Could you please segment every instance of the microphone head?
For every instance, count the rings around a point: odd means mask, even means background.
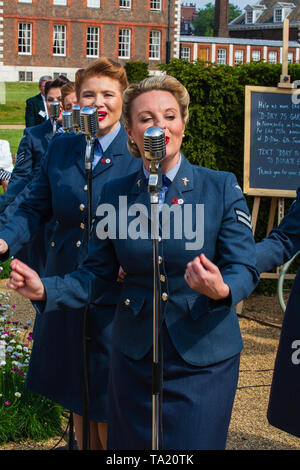
[[[83,107],[80,111],[80,124],[81,132],[86,135],[95,136],[99,130],[97,109],[96,108],[88,107]]]
[[[56,101],[50,103],[49,115],[52,120],[57,120],[60,114],[60,102]]]
[[[75,104],[74,106],[73,104],[72,111],[73,125],[74,129],[80,129],[80,106],[77,104]]]
[[[156,127],[149,127],[144,133],[144,150],[145,158],[150,161],[154,161],[158,162],[162,160],[165,156],[166,152],[165,143],[165,134],[162,128]]]
[[[63,112],[62,113],[62,127],[65,131],[69,132],[68,131],[72,130],[73,126],[73,119],[72,112],[70,111],[65,111]]]

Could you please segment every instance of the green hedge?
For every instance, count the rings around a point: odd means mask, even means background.
[[[276,87],[279,81],[282,70],[281,64],[270,64],[262,62],[232,67],[224,65],[219,65],[197,61],[193,63],[178,59],[172,59],[169,64],[161,64],[159,69],[177,78],[189,91],[191,100],[189,121],[185,131],[185,137],[183,143],[183,153],[192,163],[215,169],[234,172],[240,184],[243,188],[244,142],[244,135],[245,85],[251,85]],[[255,235],[256,242],[261,240],[266,234],[270,202],[270,198],[261,198],[261,202]],[[300,80],[300,64],[290,64],[288,73],[291,77],[291,81]],[[267,280],[260,283],[259,290],[265,293],[275,292],[276,283]],[[253,197],[246,197],[250,212],[252,209]],[[285,212],[290,207],[291,200],[286,199]]]
[[[126,63],[124,67],[126,71],[127,76],[129,83],[138,83],[149,75],[149,67],[147,62],[139,61],[130,61]]]

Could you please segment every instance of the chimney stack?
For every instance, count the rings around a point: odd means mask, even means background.
[[[228,0],[215,0],[215,9],[214,30],[214,36],[217,37],[229,37],[228,26],[228,11],[229,7]]]

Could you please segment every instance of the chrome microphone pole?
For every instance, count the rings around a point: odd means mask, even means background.
[[[92,227],[92,163],[94,155],[94,148],[96,136],[99,129],[98,126],[98,116],[96,108],[85,107],[80,110],[80,127],[81,133],[85,134],[86,141],[85,160],[85,167],[87,187],[87,253],[88,251],[88,244]],[[87,305],[84,311],[83,322],[83,436],[83,450],[89,450],[90,446],[89,411],[89,347],[90,343],[89,326],[89,305]]]
[[[150,163],[150,172],[148,186],[148,190],[150,194],[151,212],[151,234],[153,241],[153,350],[152,373],[152,450],[159,450],[162,439],[162,380],[163,370],[161,357],[162,353],[160,349],[160,330],[162,322],[161,303],[160,274],[159,264],[158,260],[159,256],[159,251],[158,247],[159,241],[159,196],[162,185],[162,177],[161,173],[160,162],[165,156],[165,135],[162,129],[157,127],[147,128],[144,134],[144,145],[145,157]]]

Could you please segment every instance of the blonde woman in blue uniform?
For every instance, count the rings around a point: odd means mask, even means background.
[[[88,236],[87,231],[87,192],[85,166],[85,151],[86,143],[84,135],[67,134],[61,133],[52,139],[45,157],[42,161],[39,176],[31,187],[30,193],[10,222],[0,234],[2,251],[9,250],[6,254],[14,254],[14,246],[27,242],[43,221],[52,219],[54,227],[50,230],[51,237],[48,241],[47,253],[44,272],[48,275],[62,275],[75,269],[86,256]],[[83,310],[59,309],[53,315],[45,317],[37,314],[34,329],[34,343],[27,378],[27,385],[30,389],[47,397],[73,412],[76,437],[81,449],[81,426],[83,410],[82,401],[83,394],[82,375],[83,364],[82,351]],[[97,200],[104,183],[114,178],[129,174],[140,166],[140,162],[133,158],[127,148],[127,135],[120,121],[122,105],[122,93],[128,84],[125,70],[121,65],[106,58],[101,58],[83,71],[76,82],[76,91],[79,105],[96,107],[98,111],[99,128],[98,143],[93,163],[92,182],[92,216],[96,214]],[[100,449],[105,447],[107,414],[108,357],[110,344],[110,334],[112,318],[116,303],[118,286],[115,281],[110,288],[116,285],[113,296],[110,289],[98,297],[90,307],[89,317],[91,337],[90,348],[89,414],[91,422],[90,449]]]
[[[158,255],[162,313],[163,382],[162,407],[163,449],[224,449],[238,378],[239,362],[242,340],[234,305],[250,294],[258,280],[255,262],[255,248],[247,205],[234,175],[189,164],[180,151],[183,134],[188,117],[189,96],[186,89],[174,77],[165,76],[147,78],[139,84],[129,86],[123,96],[123,121],[129,136],[129,146],[132,153],[143,161],[143,167],[133,174],[108,183],[104,186],[89,248],[89,256],[76,271],[63,277],[39,278],[36,273],[16,260],[12,263],[13,273],[9,286],[35,301],[42,301],[39,305],[41,316],[48,315],[57,308],[65,305],[78,308],[91,301],[111,285],[121,265],[126,273],[113,323],[109,394],[109,418],[108,449],[152,449],[152,330],[153,272],[150,205],[147,179],[149,172],[149,163],[144,156],[144,131],[151,126],[164,129],[166,140],[166,155],[161,164],[162,173],[166,177],[160,197],[161,211],[180,205],[182,222],[190,223],[196,238],[193,242],[186,231],[179,236],[161,237]],[[127,197],[128,208],[127,217],[128,234],[136,221],[129,208],[143,207],[147,217],[142,237],[124,236],[124,227],[121,228],[119,200],[120,195]],[[116,214],[114,229],[109,230],[106,237],[102,236],[101,227],[105,220],[101,215],[101,207],[114,207]],[[203,217],[198,221],[197,204],[203,208]],[[184,220],[184,208],[190,208],[188,220]],[[176,228],[171,220],[170,233]],[[196,239],[202,230],[203,236]]]

